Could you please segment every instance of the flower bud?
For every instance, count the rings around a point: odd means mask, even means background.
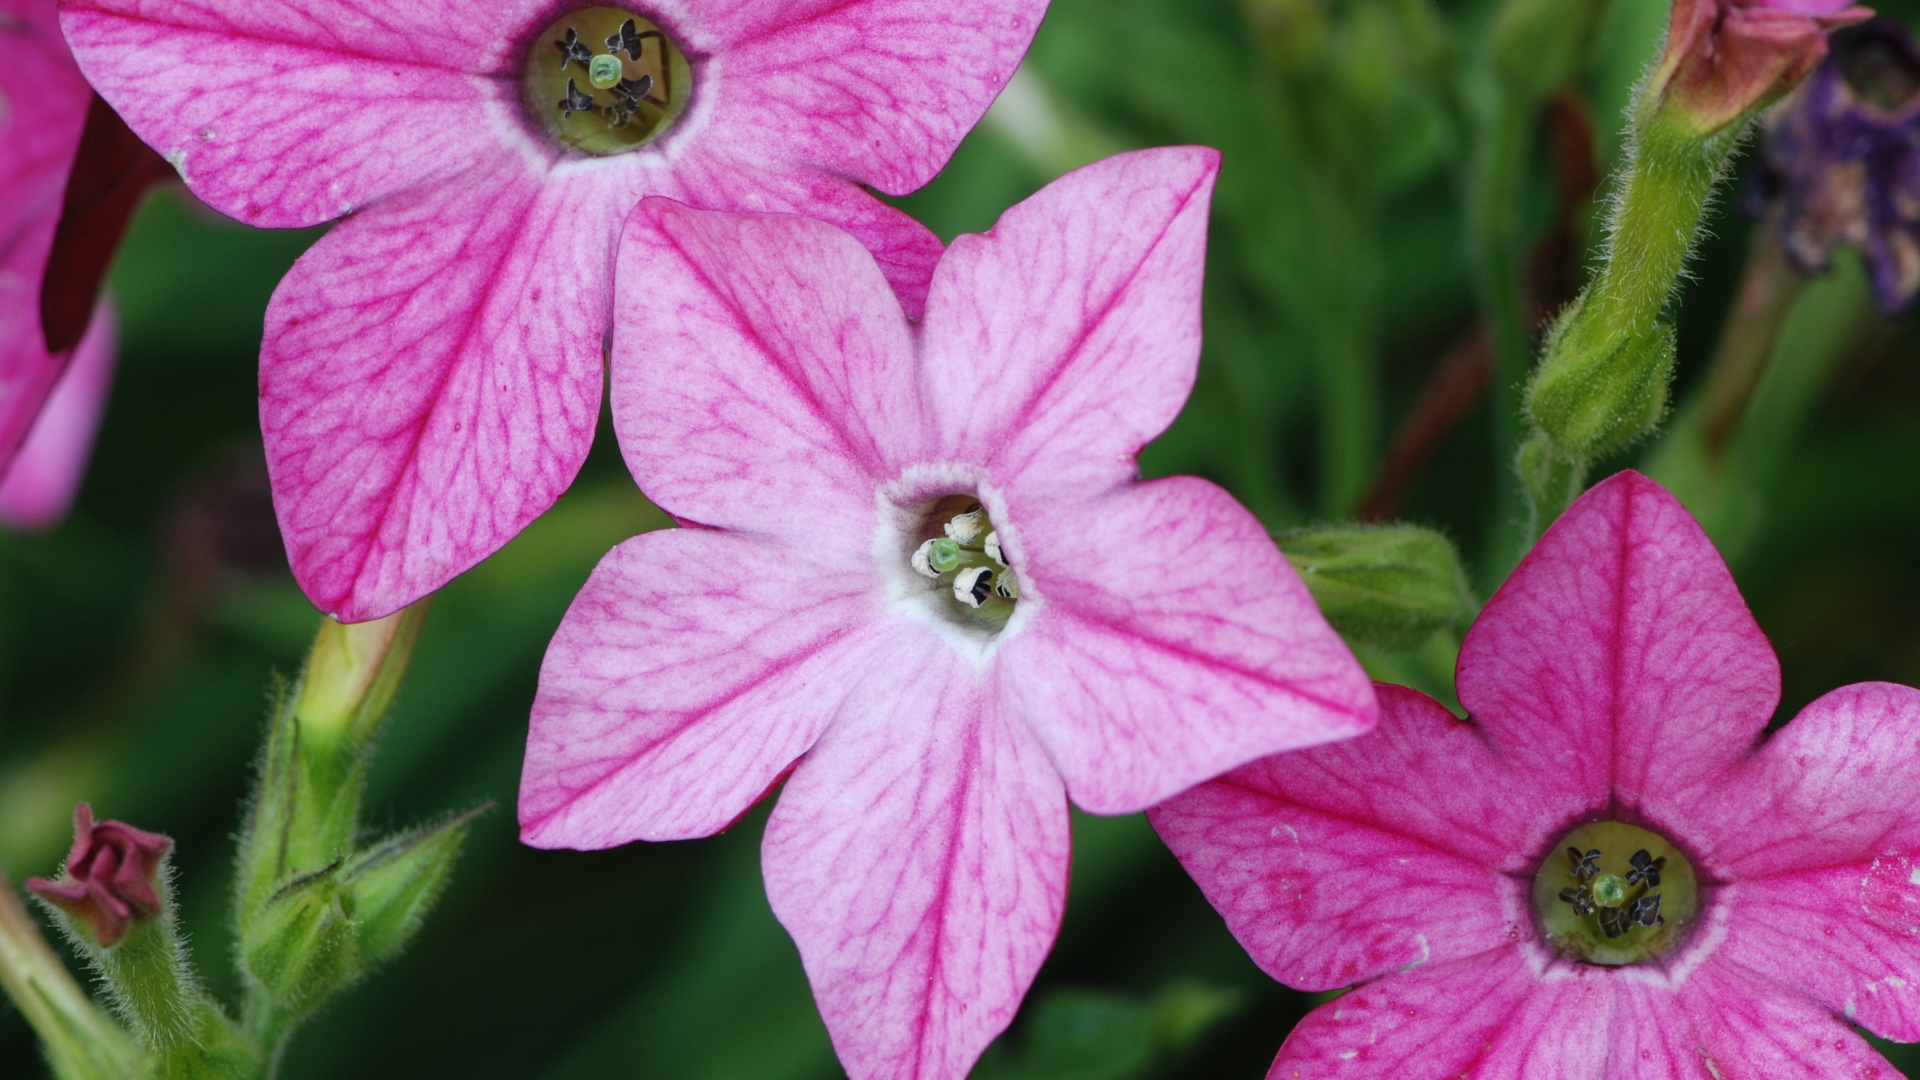
[[[413,934],[447,882],[472,820],[484,807],[435,825],[395,835],[358,853],[346,868],[345,876],[358,922],[358,952],[367,965],[377,964],[397,952]]]
[[[1648,83],[1646,95],[1702,136],[1713,135],[1741,122],[1781,96],[1815,68],[1827,54],[1827,31],[1869,18],[1873,12],[1843,0],[1674,0],[1664,56]]]
[[[1385,527],[1335,526],[1298,530],[1282,538],[1279,545],[1313,595],[1330,625],[1350,640],[1384,650],[1412,651],[1438,631],[1458,627],[1470,620],[1476,609],[1452,545],[1438,532],[1413,526],[1398,525]]]
[[[1494,71],[1506,89],[1522,102],[1537,102],[1576,76],[1589,47],[1603,0],[1507,0],[1496,16],[1491,32],[1491,51]]]
[[[326,618],[310,652],[295,711],[304,740],[329,747],[345,739],[364,741],[388,707],[408,662],[424,615],[425,603],[418,603],[384,618],[346,625]]]
[[[1543,351],[1543,361],[1526,388],[1525,402],[1529,417],[1561,457],[1571,460],[1587,459],[1619,449],[1651,430],[1665,415],[1668,404],[1668,380],[1676,357],[1673,328],[1662,321],[1640,329],[1623,320],[1610,325],[1590,310],[1584,298],[1554,325]]]
[[[339,880],[339,863],[286,884],[269,898],[263,909],[241,923],[241,956],[248,972],[273,999],[278,1009],[297,1016],[316,1005],[329,992],[360,972],[350,901]]]
[[[80,802],[74,810],[75,839],[61,876],[56,881],[39,877],[29,878],[24,886],[42,900],[66,913],[99,947],[110,948],[120,940],[134,923],[156,917],[163,912],[164,866],[173,844],[170,838],[112,820],[94,823],[89,804]]]

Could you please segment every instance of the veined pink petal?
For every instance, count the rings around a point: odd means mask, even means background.
[[[268,310],[261,376],[262,422],[279,519],[296,577],[314,603],[345,622],[381,617],[431,591],[491,553],[547,508],[570,483],[589,449],[600,406],[603,345],[610,301],[606,271],[621,204],[619,194],[591,175],[541,182],[510,161],[456,184],[385,201],[335,228],[304,256],[278,287]]]
[[[1456,1080],[1598,1080],[1606,1075],[1609,1029],[1617,1007],[1611,972],[1596,967],[1557,967],[1546,981],[1534,973],[1519,948],[1501,948],[1367,984],[1314,1010],[1289,1034],[1268,1074],[1269,1080]]]
[[[1617,1047],[1609,1080],[1692,1080],[1703,1075],[1728,1080],[1776,1080],[1783,1077],[1849,1078],[1894,1080],[1901,1074],[1834,1014],[1717,954],[1703,963],[1673,992],[1650,981],[1621,978],[1621,1031],[1637,1038],[1636,1054],[1630,1056]]]
[[[1748,754],[1779,701],[1779,669],[1773,651],[1754,621],[1720,557],[1692,517],[1670,494],[1641,474],[1620,472],[1583,495],[1546,534],[1487,605],[1462,645],[1457,673],[1462,703],[1517,772],[1531,774],[1580,794],[1596,812],[1614,802],[1661,822],[1724,782],[1730,769]]]
[[[1355,735],[1372,727],[1376,715],[1372,687],[1340,638],[1325,624],[1307,591],[1257,520],[1221,489],[1203,480],[1181,477],[1128,486],[1094,499],[1053,506],[1035,500],[1008,541],[1023,584],[1042,606],[999,657],[1003,703],[1041,736],[1077,804],[1096,813],[1133,812],[1257,757]]]
[[[0,75],[0,137],[7,149],[0,157],[0,469],[16,453],[66,364],[67,356],[47,354],[39,314],[40,286],[60,212],[63,192],[77,148],[91,93],[59,37],[52,3],[41,0],[0,0],[0,46],[5,56]]]
[[[111,302],[103,298],[60,379],[46,399],[31,430],[0,480],[0,524],[15,530],[39,530],[53,527],[65,516],[83,480],[111,382],[116,346],[117,329]]]
[[[1030,734],[999,716],[981,674],[961,655],[919,624],[902,622],[887,629],[895,649],[875,660],[834,723],[796,769],[768,823],[762,863],[774,912],[797,944],[837,1053],[852,1080],[961,1080],[989,1041],[1007,1026],[1055,936],[1064,905],[1069,843],[1066,802],[1059,778]]]
[[[487,77],[502,70],[546,6],[530,0],[509,0],[481,11],[463,0],[371,5],[345,0],[69,0],[60,16],[76,57],[91,82],[140,137],[169,158],[196,196],[247,224],[278,227],[316,225],[391,194],[450,177],[482,159],[527,142],[516,130],[515,82]]]
[[[1312,990],[1334,989],[1423,965],[1440,964],[1504,946],[1533,933],[1525,893],[1535,852],[1552,837],[1535,838],[1558,808],[1538,802],[1541,787],[1517,780],[1493,757],[1482,734],[1424,694],[1385,684],[1379,686],[1381,721],[1374,730],[1353,740],[1264,758],[1179,795],[1148,812],[1154,826],[1258,965],[1287,985]]]
[[[1008,211],[989,233],[957,238],[935,272],[924,329],[924,381],[929,408],[937,412],[943,454],[950,458],[985,462],[1017,511],[1025,499],[1080,497],[1137,476],[1134,455],[1171,422],[1192,387],[1200,346],[1200,298],[1208,206],[1219,159],[1217,150],[1179,146],[1121,154],[1072,172]]]
[[[904,196],[932,179],[1011,76],[1030,43],[1046,7],[1044,0],[983,0],[963,6],[937,0],[815,0],[811,2],[707,4],[686,23],[719,54],[704,72],[716,92],[714,137],[747,160],[802,162]]]
[[[1920,892],[1920,691],[1890,684],[1855,684],[1823,696],[1773,736],[1712,805],[1694,812],[1704,862],[1715,874],[1735,881],[1724,891],[1730,926],[1722,950],[1741,963],[1886,1037],[1907,1041],[1920,1039]]]
[[[707,525],[771,533],[817,545],[818,557],[871,563],[877,488],[921,437],[912,384],[913,351],[907,322],[872,258],[852,237],[821,222],[788,215],[728,215],[698,211],[661,199],[649,199],[635,212],[620,250],[612,386],[615,423],[629,467],[651,499],[674,515]]]
[[[857,566],[836,570],[797,547],[700,529],[676,529],[636,536],[607,555],[573,604],[547,652],[534,709],[519,804],[523,840],[536,846],[598,849],[634,840],[682,839],[715,834],[744,812],[815,740],[866,669],[876,634],[867,626],[878,607],[877,582]]]
[[[939,238],[912,217],[873,196],[859,186],[811,169],[778,168],[756,165],[729,155],[690,151],[675,162],[671,174],[663,174],[652,194],[668,197],[691,206],[719,210],[798,214],[831,224],[851,234],[874,256],[909,318],[922,317],[933,271],[944,250]],[[655,275],[647,274],[644,281],[654,280]]]

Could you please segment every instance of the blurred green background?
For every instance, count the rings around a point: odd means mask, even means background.
[[[1197,141],[1226,152],[1212,228],[1202,374],[1191,404],[1142,462],[1148,473],[1195,472],[1225,484],[1277,531],[1374,507],[1442,530],[1457,542],[1482,597],[1498,581],[1511,531],[1501,430],[1483,392],[1382,501],[1381,475],[1398,428],[1476,323],[1466,232],[1476,79],[1488,4],[1388,0],[1055,0],[1020,77],[938,180],[901,203],[944,236],[979,230],[1060,171],[1122,148]],[[73,801],[176,837],[185,920],[201,970],[217,992],[232,993],[227,897],[239,798],[264,720],[270,672],[294,673],[318,619],[290,580],[271,515],[255,409],[255,364],[263,307],[277,279],[317,233],[249,231],[165,192],[139,216],[112,276],[125,327],[120,374],[90,476],[72,518],[49,536],[0,536],[0,866],[16,879],[58,867]],[[409,953],[332,1004],[294,1042],[287,1077],[811,1078],[840,1076],[792,946],[770,915],[757,870],[764,807],[717,839],[585,853],[529,851],[515,843],[512,812],[528,709],[544,644],[598,556],[623,537],[664,523],[625,477],[606,426],[572,493],[522,537],[436,598],[372,778],[369,811],[397,825],[492,798],[444,900]],[[1688,499],[1722,543],[1786,670],[1782,718],[1830,687],[1863,679],[1920,682],[1920,338],[1872,313],[1851,261],[1801,295],[1731,476],[1705,477],[1685,450],[1687,407],[1739,277],[1753,224],[1723,208],[1678,305],[1681,356],[1674,432],[1607,465],[1649,468]],[[1019,1019],[976,1073],[996,1078],[1258,1077],[1310,1000],[1260,975],[1139,816],[1103,820],[1076,814],[1072,888],[1063,933]],[[1577,282],[1594,235],[1590,203],[1570,198],[1553,136],[1587,133],[1602,176],[1618,156],[1621,111],[1663,28],[1664,2],[1610,0],[1575,88],[1531,127],[1529,156],[1510,208],[1535,246],[1561,221],[1572,241],[1541,274]],[[0,1077],[41,1075],[36,1050],[20,1017],[0,1008]],[[1413,657],[1369,657],[1377,671],[1446,691],[1448,642]]]

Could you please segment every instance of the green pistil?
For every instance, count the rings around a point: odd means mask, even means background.
[[[1617,966],[1651,960],[1668,952],[1682,939],[1698,909],[1698,882],[1689,860],[1662,837],[1640,827],[1608,820],[1579,827],[1560,840],[1536,874],[1532,894],[1535,915],[1546,942],[1564,957],[1597,965]]]
[[[1019,598],[1018,575],[1006,561],[998,544],[998,535],[980,503],[958,496],[946,499],[932,516],[930,531],[941,533],[923,540],[913,552],[909,560],[916,574],[940,582],[944,606],[963,622],[981,624],[995,631],[1004,626]]]
[[[521,103],[531,121],[563,147],[596,155],[613,155],[639,148],[667,131],[685,110],[692,90],[692,71],[684,54],[651,20],[614,7],[587,7],[563,15],[536,38],[521,74]]]

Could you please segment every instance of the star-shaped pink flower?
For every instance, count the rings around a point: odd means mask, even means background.
[[[1556,523],[1481,614],[1459,655],[1458,689],[1468,722],[1416,691],[1382,686],[1379,728],[1351,742],[1258,761],[1150,810],[1153,823],[1256,961],[1273,977],[1304,990],[1358,987],[1309,1014],[1286,1040],[1268,1076],[1415,1080],[1533,1076],[1666,1078],[1891,1077],[1898,1074],[1849,1025],[1902,1041],[1920,1039],[1920,691],[1888,684],[1857,684],[1830,693],[1769,734],[1780,691],[1778,662],[1710,542],[1671,494],[1629,471],[1590,490]],[[1613,928],[1561,937],[1597,901],[1616,903]],[[1568,844],[1582,832],[1653,839]],[[1589,962],[1581,943],[1622,954]]]
[[[59,33],[55,0],[0,0],[0,140],[8,148],[0,157],[0,473],[0,523],[15,528],[43,528],[62,516],[81,480],[110,377],[114,339],[110,306],[102,300],[78,346],[49,352],[41,324],[41,285],[92,95]],[[56,410],[48,405],[55,397],[62,403]],[[59,413],[43,419],[43,409]]]
[[[959,238],[936,267],[924,321],[910,322],[871,256],[848,234],[804,217],[714,214],[651,198],[639,207],[622,246],[613,359],[614,419],[628,463],[646,493],[687,527],[639,536],[611,552],[576,599],[548,652],[534,709],[520,804],[523,839],[536,846],[588,848],[709,835],[727,826],[791,772],[764,837],[763,864],[772,908],[795,939],[840,1057],[853,1078],[960,1078],[1011,1017],[1057,932],[1068,874],[1068,798],[1094,813],[1131,812],[1261,754],[1352,735],[1372,726],[1375,706],[1366,678],[1257,521],[1218,487],[1191,477],[1139,482],[1134,455],[1179,412],[1196,375],[1207,210],[1218,160],[1211,149],[1179,148],[1125,154],[1070,174],[1006,213],[990,233]]]
[[[450,0],[369,5],[349,0],[69,0],[60,16],[83,70],[135,131],[173,162],[190,188],[210,205],[250,225],[305,226],[344,217],[284,278],[267,311],[261,378],[262,419],[279,518],[296,576],[314,603],[347,622],[387,615],[498,549],[559,496],[584,460],[599,415],[615,241],[627,213],[648,194],[709,208],[801,212],[842,226],[872,250],[909,310],[918,313],[940,245],[931,233],[863,188],[904,195],[932,178],[1017,65],[1045,9],[1044,0],[644,0],[615,9],[532,0]],[[627,260],[636,296],[671,288],[670,267]]]

